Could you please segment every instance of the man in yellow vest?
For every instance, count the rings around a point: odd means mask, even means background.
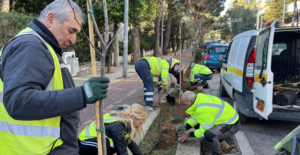
[[[213,152],[214,155],[222,154],[222,150],[219,142],[223,143],[224,139],[233,135],[239,131],[240,127],[239,117],[235,109],[231,105],[215,96],[200,93],[196,95],[196,94],[190,91],[186,91],[181,98],[181,103],[185,104],[190,107],[185,112],[191,116],[187,123],[185,127],[187,131],[187,129],[198,127],[194,132],[190,132],[186,131],[184,134],[179,135],[178,140],[182,142],[191,137],[201,138],[205,138]]]
[[[187,84],[192,85],[196,85],[198,83],[203,86],[207,85],[207,80],[211,80],[213,77],[213,72],[208,68],[206,66],[193,63],[191,65],[192,70],[191,75],[191,81]]]
[[[42,154],[57,155],[78,154],[78,148],[77,136],[79,119],[79,110],[85,108],[88,103],[93,103],[101,98],[105,98],[106,96],[109,79],[104,77],[98,77],[92,78],[85,82],[82,87],[75,87],[73,79],[62,58],[62,49],[76,42],[76,34],[81,31],[81,27],[74,18],[73,7],[77,19],[80,24],[84,21],[82,12],[79,6],[71,0],[55,0],[46,7],[41,13],[38,19],[34,19],[26,27],[1,49],[0,54],[1,58],[0,69],[0,155],[17,155]]]
[[[142,57],[135,65],[135,69],[138,74],[143,81],[144,87],[144,101],[146,105],[145,109],[148,110],[156,110],[157,108],[153,106],[154,82],[157,80],[153,79],[157,76],[161,78],[163,86],[168,84],[169,66],[169,64],[167,60],[155,57]]]

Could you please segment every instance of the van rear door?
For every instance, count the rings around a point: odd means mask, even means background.
[[[268,120],[268,117],[270,113],[271,113],[273,109],[272,105],[273,99],[273,73],[271,70],[271,65],[272,49],[275,27],[275,25],[277,21],[275,21],[268,27],[260,30],[257,38],[256,47],[256,52],[254,68],[254,86],[252,91],[253,93],[253,108],[256,113],[262,117]]]

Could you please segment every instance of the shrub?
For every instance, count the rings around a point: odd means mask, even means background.
[[[25,14],[21,13],[14,12],[10,12],[6,13],[7,12],[1,12],[0,15],[0,39],[0,47],[2,47],[4,45],[19,32],[26,27],[26,26],[33,18],[33,16],[29,16]]]
[[[197,48],[195,50],[195,63],[202,64],[203,66],[204,62],[204,56],[202,55],[203,49]]]

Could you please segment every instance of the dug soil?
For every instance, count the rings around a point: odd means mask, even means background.
[[[175,132],[178,126],[178,124],[182,124],[184,123],[184,119],[189,116],[184,112],[186,111],[188,107],[182,104],[179,104],[178,101],[178,97],[176,97],[176,101],[175,105],[172,105],[167,102],[163,103],[162,102],[163,118],[161,130],[161,135],[160,139],[157,144],[155,148],[158,149],[162,150],[166,150],[170,148],[170,146],[174,145],[175,144],[177,140],[175,137]],[[176,106],[177,108],[178,109],[174,112],[173,117],[177,116],[181,116],[182,120],[180,121],[174,122],[170,119],[171,113],[170,109],[172,106]],[[155,133],[157,134],[152,135],[152,139],[155,140],[158,138],[159,134],[160,133]],[[173,96],[178,96],[177,91],[177,90],[174,90],[174,92],[176,91],[176,93],[171,93],[170,95]],[[154,105],[157,106],[159,105]]]

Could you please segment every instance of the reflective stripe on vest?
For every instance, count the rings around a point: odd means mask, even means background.
[[[41,120],[36,120],[26,121],[16,120],[10,117],[5,108],[3,102],[3,88],[4,84],[0,78],[0,138],[0,150],[6,154],[12,155],[27,154],[48,154],[51,150],[58,146],[62,145],[63,142],[60,137],[60,116]],[[26,35],[33,35],[39,38],[46,46],[51,54],[54,61],[55,69],[52,77],[47,87],[48,92],[49,91],[59,90],[63,89],[63,82],[61,72],[61,66],[59,63],[58,57],[52,47],[48,44],[40,37],[38,33],[27,27],[27,28],[23,30],[17,35],[13,39],[19,36]],[[2,56],[2,49],[0,52],[0,56]]]
[[[161,66],[160,61],[162,59],[156,58],[158,62],[158,72],[155,74],[160,74],[161,70]],[[150,58],[148,57],[143,57],[146,58],[148,61],[148,63],[150,67],[150,71],[152,68],[152,63]],[[169,70],[167,69],[163,67],[163,69]]]
[[[200,124],[203,128],[208,129],[213,126],[214,126],[215,121],[220,117],[223,112],[224,108],[225,108],[225,104],[223,100],[221,100],[222,104],[220,105],[215,104],[211,103],[201,103],[197,105],[197,108],[205,106],[214,107],[219,108],[219,110],[216,116],[215,117],[213,122],[209,124]],[[232,118],[227,121],[227,122],[221,124],[229,124],[233,122],[237,117],[237,113],[235,113],[235,114]]]
[[[83,141],[88,139],[95,138],[97,137],[96,126],[96,122],[94,121],[86,127],[85,128],[80,134],[79,136],[79,140]],[[106,123],[106,124],[115,122],[119,121],[117,116],[112,116],[108,113],[107,113],[103,116],[104,118],[104,123]],[[114,148],[114,144],[112,139],[110,137],[106,136],[105,136],[110,142],[110,147]],[[126,134],[127,137],[130,134]]]

